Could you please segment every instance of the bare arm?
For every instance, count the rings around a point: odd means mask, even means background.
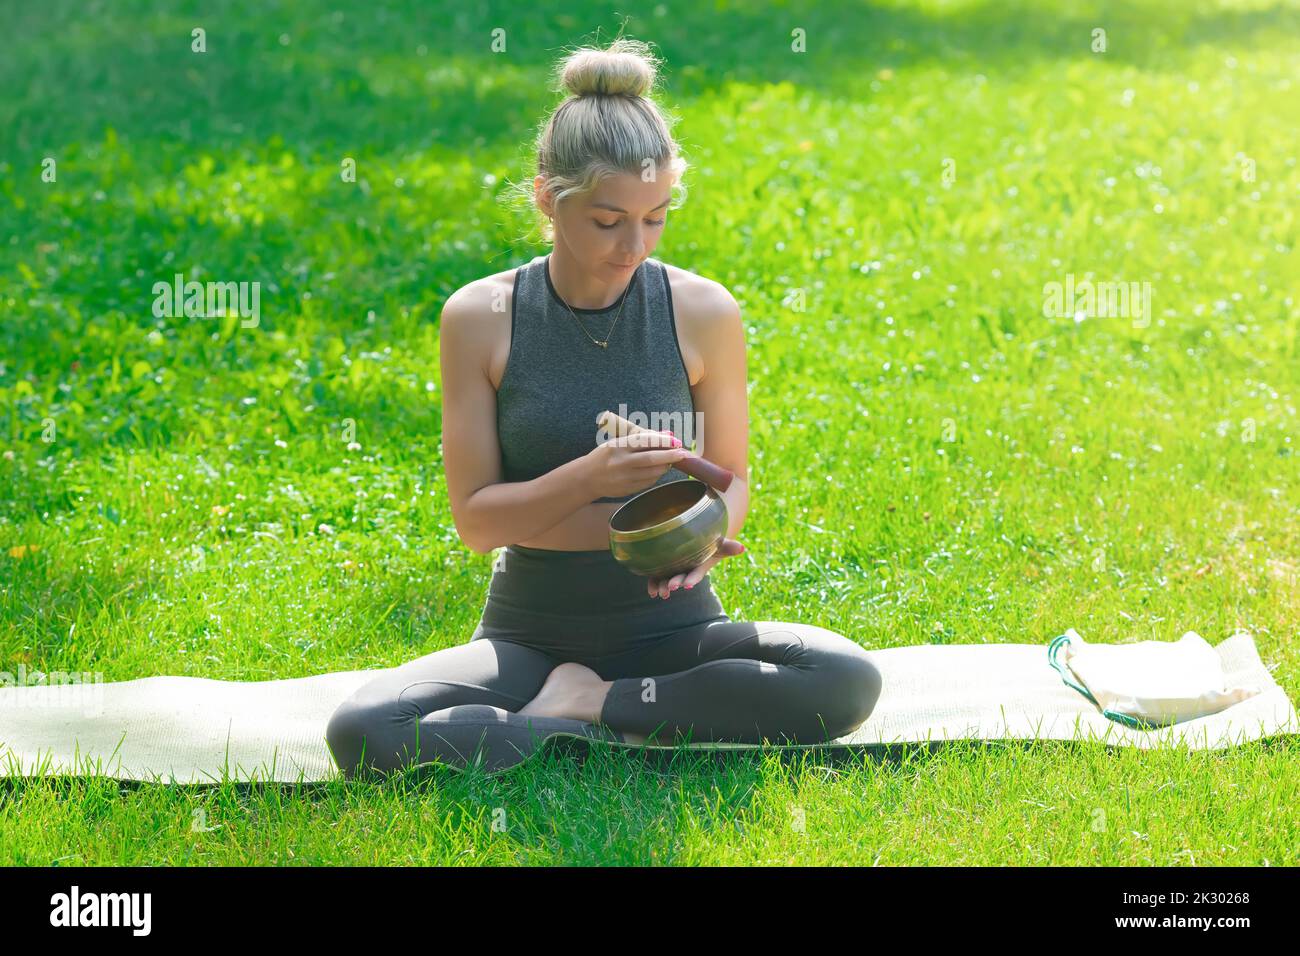
[[[474,283],[454,293],[442,309],[439,346],[443,397],[442,450],[451,510],[460,539],[474,552],[484,554],[507,544],[530,539],[550,529],[595,498],[589,483],[588,459],[578,458],[530,481],[503,483],[496,417],[496,393],[488,374],[492,338],[491,307],[494,301],[487,283]]]
[[[734,472],[735,478],[723,496],[728,512],[728,537],[734,539],[743,525],[749,508],[747,367],[743,324],[738,305],[728,291],[720,285],[713,284],[698,306],[701,348],[707,357],[705,374],[693,389],[696,410],[702,415],[703,444],[697,450],[701,456]]]

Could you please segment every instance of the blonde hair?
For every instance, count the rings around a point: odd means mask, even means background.
[[[670,208],[677,208],[686,197],[682,177],[688,165],[671,133],[669,119],[650,95],[657,79],[658,62],[646,43],[618,36],[607,48],[583,47],[568,54],[557,67],[558,88],[571,94],[551,112],[535,141],[537,172],[544,176],[554,203],[592,191],[604,177],[624,172],[640,176],[669,174],[673,198]],[[540,218],[541,231],[548,242],[554,239],[553,224],[541,215],[531,181],[515,188]]]

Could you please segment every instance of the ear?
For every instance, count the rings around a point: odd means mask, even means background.
[[[554,211],[552,197],[547,185],[547,178],[539,173],[534,180],[534,193],[538,207],[548,218],[554,218]]]

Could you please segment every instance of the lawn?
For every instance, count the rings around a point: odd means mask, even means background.
[[[481,611],[492,560],[461,545],[450,514],[440,460],[439,312],[454,288],[547,251],[528,218],[502,200],[508,182],[530,176],[528,142],[555,97],[547,73],[565,48],[618,32],[654,42],[666,61],[663,91],[692,170],[655,256],[725,284],[742,306],[749,346],[752,506],[739,538],[749,550],[712,571],[714,586],[734,619],[817,622],[874,649],[926,643],[1043,643],[1072,626],[1090,641],[1173,640],[1192,629],[1214,644],[1243,627],[1291,699],[1300,698],[1300,356],[1297,352],[1300,6],[1267,2],[945,3],[664,3],[626,19],[624,3],[382,3],[355,9],[323,2],[184,4],[48,1],[11,9],[0,74],[0,508],[0,670],[91,671],[110,681],[165,674],[252,681],[392,665],[467,640]],[[379,783],[174,788],[87,778],[0,783],[0,863],[882,864],[1295,865],[1300,861],[1300,745],[1294,737],[1208,754],[1055,746],[958,746],[885,760],[682,755],[660,765],[626,753],[550,754],[499,778],[446,770]],[[153,285],[185,277],[261,283],[260,321],[156,316]],[[1124,317],[1045,309],[1045,286],[1085,281],[1148,284],[1150,314]]]

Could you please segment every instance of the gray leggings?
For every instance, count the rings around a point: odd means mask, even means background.
[[[691,590],[677,589],[666,601],[646,595],[645,580],[620,567],[607,551],[560,552],[511,546],[498,558],[479,625],[469,641],[380,672],[339,706],[329,721],[325,737],[340,767],[349,779],[368,769],[383,773],[437,761],[459,768],[477,760],[490,770],[504,769],[528,757],[555,732],[622,742],[622,731],[652,737],[656,742],[709,741],[800,743],[826,742],[851,732],[871,714],[881,690],[881,676],[863,647],[830,630],[810,624],[732,621],[720,605],[707,576]],[[518,715],[558,664],[568,661],[582,663],[613,684],[596,725],[573,719]]]

